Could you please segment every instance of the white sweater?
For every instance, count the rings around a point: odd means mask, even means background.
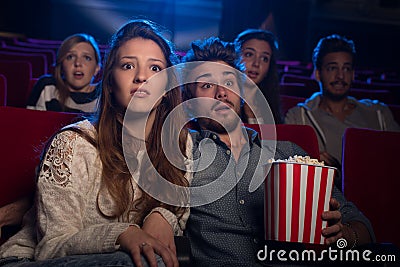
[[[35,229],[33,216],[26,215],[24,228],[1,247],[0,258],[11,256],[30,258],[40,260],[68,255],[111,252],[118,249],[116,242],[119,235],[127,229],[130,225],[135,224],[134,219],[137,214],[133,210],[129,214],[129,221],[121,223],[121,218],[114,219],[106,218],[99,211],[96,202],[99,198],[99,204],[103,213],[107,214],[113,210],[114,203],[109,195],[103,193],[99,195],[102,168],[102,164],[96,148],[74,131],[63,131],[54,138],[46,153],[39,175],[37,187],[37,223]],[[157,210],[169,222],[176,235],[181,235],[189,215],[189,210],[178,220],[175,214],[163,208],[155,208],[152,212]],[[92,135],[96,134],[95,128],[89,121],[85,120],[75,125]],[[133,192],[139,192],[135,180],[140,173],[135,172],[132,179]],[[138,160],[140,164],[143,153],[138,153]],[[141,195],[134,193],[134,201]],[[38,242],[35,248],[36,242],[31,239],[36,237]],[[37,234],[33,233],[36,228]]]

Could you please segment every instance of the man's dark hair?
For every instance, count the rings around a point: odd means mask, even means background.
[[[352,57],[352,63],[354,67],[356,52],[354,42],[350,40],[343,36],[336,34],[334,34],[320,39],[318,43],[313,52],[312,59],[315,69],[321,70],[322,66],[322,61],[326,54],[336,52],[345,52],[349,53]]]
[[[217,37],[210,37],[203,40],[196,40],[191,43],[191,48],[182,58],[182,63],[186,63],[199,61],[209,61],[211,62],[222,61],[226,63],[231,67],[236,69],[239,71],[244,71],[244,65],[240,61],[240,54],[236,51],[234,43],[230,42],[226,42],[221,40]],[[192,98],[191,92],[186,84],[183,89],[183,100],[186,101]],[[186,64],[182,75],[186,78],[187,74],[191,72],[191,67],[196,65]],[[242,77],[238,77],[239,80]]]
[[[221,40],[217,37],[211,37],[204,40],[196,40],[191,43],[191,48],[182,59],[182,63],[197,61],[223,61],[230,66],[239,70],[242,70],[242,66],[240,62],[240,54],[237,53],[235,49],[235,44],[230,42],[226,42]]]

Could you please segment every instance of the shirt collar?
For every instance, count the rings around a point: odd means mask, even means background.
[[[243,126],[242,128],[243,134],[247,135],[250,144],[250,148],[254,144],[261,146],[261,144],[258,132],[253,129],[246,127]],[[220,139],[218,134],[210,130],[198,129],[199,132],[202,139],[207,138],[217,141],[217,140],[221,142],[222,142]]]

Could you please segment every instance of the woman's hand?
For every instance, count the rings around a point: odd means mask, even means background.
[[[134,262],[135,266],[142,267],[141,255],[142,253],[148,262],[150,267],[157,267],[156,257],[155,254],[157,254],[161,256],[165,265],[168,267],[178,267],[178,261],[176,255],[164,244],[143,230],[135,226],[131,226],[126,230],[118,237],[117,242],[120,246],[121,250],[125,251],[130,254]]]
[[[146,219],[143,225],[142,229],[149,234],[161,242],[169,248],[174,255],[176,255],[176,249],[174,239],[174,234],[170,225],[161,214],[157,212],[152,212]]]

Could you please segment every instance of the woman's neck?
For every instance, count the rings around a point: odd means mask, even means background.
[[[90,93],[94,91],[95,87],[95,85],[89,84],[88,85],[84,87],[77,90],[78,89],[74,89],[69,86],[68,85],[68,89],[70,92],[83,93]]]
[[[155,118],[155,110],[151,110],[150,114],[144,113],[139,113],[131,115],[130,115],[124,120],[124,124],[129,124],[124,126],[128,129],[130,135],[137,139],[145,141],[148,137],[150,132],[151,132],[154,122]]]

